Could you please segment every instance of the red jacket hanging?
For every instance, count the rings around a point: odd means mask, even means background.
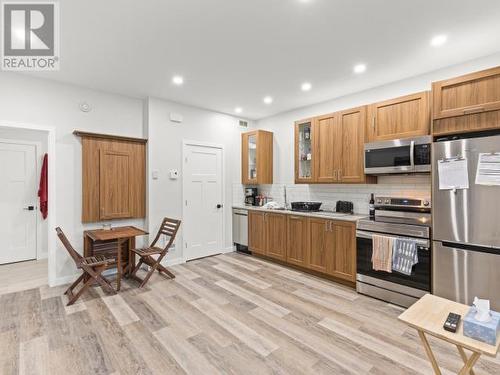
[[[43,160],[40,178],[39,188],[38,192],[40,211],[42,214],[43,219],[46,219],[48,214],[48,156],[49,155],[45,154]]]

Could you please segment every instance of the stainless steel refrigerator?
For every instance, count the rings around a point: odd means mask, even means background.
[[[485,136],[460,139],[439,141],[433,144],[432,154],[433,164],[432,169],[433,191],[433,257],[432,282],[434,294],[466,304],[471,304],[474,296],[490,299],[492,309],[500,311],[500,185],[495,185],[498,176],[494,169],[481,169],[481,180],[486,179],[490,185],[476,184],[476,176],[480,154],[482,163],[486,160],[484,155],[491,155],[491,160],[500,159],[500,135]],[[445,189],[440,184],[440,177],[445,180],[438,170],[439,162],[466,160],[469,188]]]

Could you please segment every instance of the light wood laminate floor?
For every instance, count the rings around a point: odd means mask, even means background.
[[[48,284],[48,262],[46,258],[41,260],[36,260],[0,265],[0,295],[10,293],[17,292],[44,286]]]
[[[177,278],[171,281],[155,274],[147,288],[138,289],[135,282],[125,281],[121,294],[113,296],[105,295],[100,288],[94,288],[72,307],[65,307],[65,297],[61,296],[64,287],[51,288],[43,287],[0,296],[0,374],[11,374],[283,374],[431,374],[432,372],[416,332],[396,320],[402,309],[358,294],[349,288],[252,257],[232,253],[171,267]],[[431,343],[445,374],[457,373],[462,363],[456,348],[431,339]],[[500,374],[500,360],[482,357],[476,367],[476,374]]]

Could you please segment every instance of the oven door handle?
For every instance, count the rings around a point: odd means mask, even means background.
[[[417,245],[422,247],[423,248],[428,251],[430,247],[430,241],[428,240],[418,239],[407,237],[399,236],[395,236],[385,235],[381,234],[381,235],[395,239],[410,239],[415,241]],[[373,239],[373,233],[357,230],[356,233],[356,237],[360,238],[369,239]]]

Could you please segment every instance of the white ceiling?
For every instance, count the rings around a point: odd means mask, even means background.
[[[242,117],[255,119],[314,103],[494,53],[500,50],[500,0],[200,0],[61,0],[61,70],[57,72],[36,73],[35,75],[111,92],[137,97],[153,96],[227,113],[233,113],[236,106],[243,107]],[[431,47],[429,41],[435,34],[448,34],[448,42],[440,48]],[[356,76],[352,71],[353,65],[361,62],[368,64],[366,73]],[[171,79],[176,73],[184,76],[185,82],[182,87],[173,86]],[[299,87],[304,80],[312,83],[313,89],[305,94]],[[275,99],[271,105],[265,105],[261,99],[269,94]]]

